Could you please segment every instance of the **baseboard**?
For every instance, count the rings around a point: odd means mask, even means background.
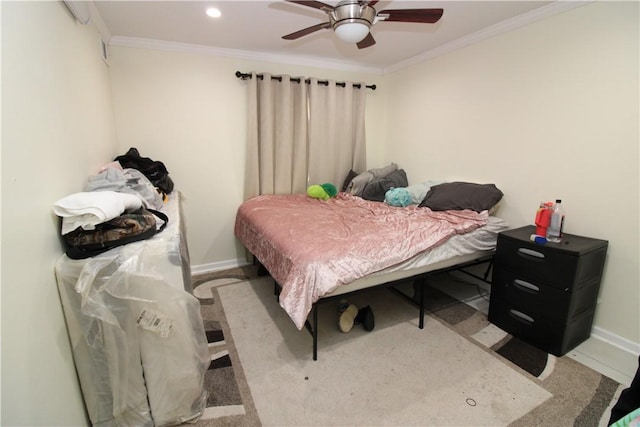
[[[637,357],[640,353],[640,344],[619,336],[599,327],[593,327],[591,337],[597,339],[601,340],[608,344],[616,347],[623,351],[627,352]]]
[[[623,384],[629,385],[638,368],[638,357],[640,354],[640,344],[619,336],[599,327],[594,326],[590,338],[571,351],[568,355],[582,363],[606,375]]]
[[[229,260],[211,263],[191,266],[191,274],[196,275],[225,270],[236,268],[248,265],[251,263],[247,260],[241,259],[233,259]]]

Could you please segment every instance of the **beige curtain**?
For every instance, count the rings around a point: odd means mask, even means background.
[[[360,88],[354,88],[352,83],[345,83],[343,88],[333,81],[321,85],[317,79],[310,79],[307,85],[302,77],[300,83],[291,81],[289,76],[283,75],[274,80],[269,73],[261,73],[261,80],[254,73],[248,83],[248,137],[245,186],[245,200],[260,194],[288,194],[305,193],[308,186],[314,184],[333,183],[339,191],[350,168],[360,173],[366,169],[365,132],[364,120],[366,87],[363,83]]]
[[[290,77],[284,75],[277,79],[272,79],[269,73],[261,73],[264,77],[260,79],[253,75],[248,84],[248,137],[245,185],[245,200],[260,194],[282,194],[305,193],[307,185],[307,93],[303,78],[302,83],[292,82]]]
[[[309,88],[309,184],[321,184],[327,182],[332,183],[340,190],[344,180],[350,169],[359,172],[366,171],[365,107],[366,85],[361,83],[360,88],[353,87],[353,83],[346,82],[343,87],[337,85],[335,81],[329,80],[327,85],[318,83],[318,79],[310,78]]]

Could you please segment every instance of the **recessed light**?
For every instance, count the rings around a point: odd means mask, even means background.
[[[211,7],[213,8],[207,8],[206,13],[207,15],[214,18],[217,18],[221,16],[221,12],[219,9]]]

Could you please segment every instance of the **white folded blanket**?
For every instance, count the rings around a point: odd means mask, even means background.
[[[72,194],[57,201],[54,205],[54,210],[55,214],[63,218],[61,234],[66,234],[80,227],[86,230],[90,230],[95,229],[95,225],[108,221],[120,215],[126,210],[134,210],[139,209],[142,205],[140,198],[132,194],[109,191],[94,191],[90,192],[81,192]]]

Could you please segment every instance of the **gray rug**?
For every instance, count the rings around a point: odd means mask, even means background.
[[[205,328],[211,341],[212,365],[206,379],[210,397],[207,411],[197,426],[242,425],[557,425],[599,426],[606,422],[610,405],[619,387],[618,383],[566,357],[556,358],[501,332],[487,321],[485,315],[433,288],[426,290],[428,315],[424,331],[417,328],[417,313],[414,306],[389,291],[379,291],[363,294],[354,303],[371,305],[376,315],[376,328],[370,333],[359,327],[344,335],[337,328],[337,307],[325,303],[320,311],[319,361],[311,361],[311,336],[305,331],[298,331],[278,305],[269,279],[248,280],[256,277],[255,269],[249,268],[194,277],[194,292],[201,301]]]
[[[216,286],[237,283],[255,276],[255,271],[250,268],[209,274],[193,278],[194,295],[198,298],[201,304],[201,310],[211,358],[211,363],[205,375],[205,386],[208,392],[207,407],[204,414],[196,424],[189,424],[199,427],[228,426],[258,426],[262,425],[260,421],[234,344],[232,335],[227,324],[224,309],[217,293]]]

